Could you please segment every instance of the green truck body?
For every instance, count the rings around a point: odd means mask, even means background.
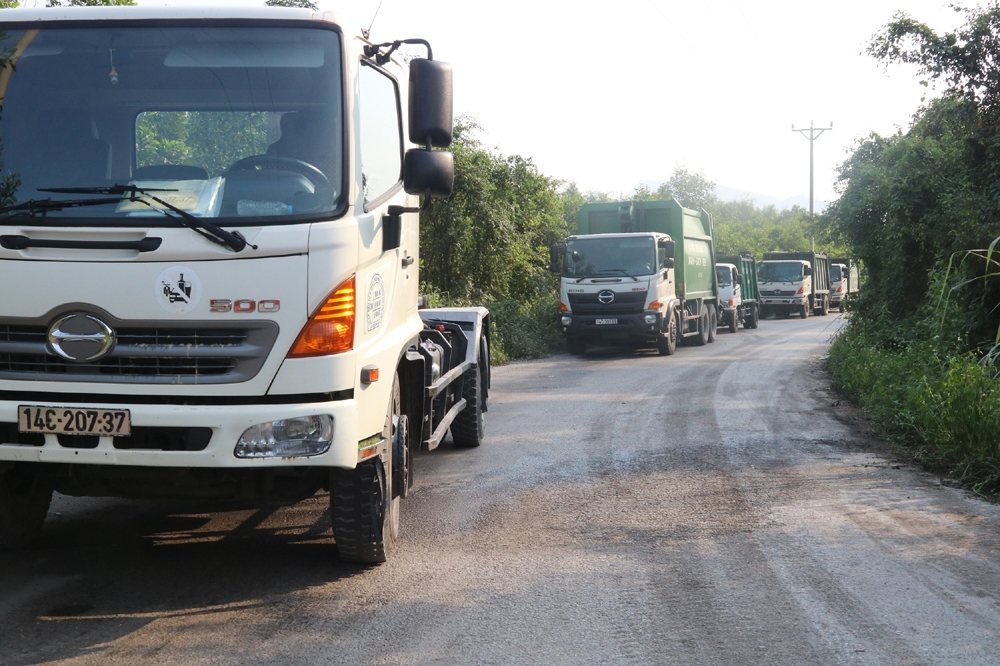
[[[685,209],[673,200],[585,204],[578,213],[578,234],[569,237],[560,248],[553,248],[552,269],[561,272],[560,324],[571,353],[584,353],[588,344],[612,343],[638,346],[655,345],[661,354],[672,354],[679,340],[688,339],[698,345],[714,341],[718,312],[718,286],[715,273],[712,219],[708,212]]]

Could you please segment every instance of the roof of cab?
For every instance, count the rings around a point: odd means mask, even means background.
[[[0,9],[0,23],[103,20],[121,20],[138,19],[142,20],[225,19],[312,20],[342,24],[343,15],[339,12],[327,11],[319,12],[302,8],[269,7],[259,3],[249,4],[231,4],[215,6],[191,5],[167,6],[121,6],[22,8]]]

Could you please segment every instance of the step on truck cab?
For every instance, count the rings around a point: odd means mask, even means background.
[[[847,300],[855,296],[859,289],[859,267],[849,258],[830,258],[830,308],[838,308],[840,312],[844,312],[844,305]]]
[[[18,547],[40,532],[53,489],[66,495],[295,501],[328,489],[336,550],[342,560],[379,563],[389,556],[398,532],[399,503],[412,485],[412,450],[436,447],[450,430],[458,447],[480,444],[489,385],[489,313],[482,308],[419,310],[419,201],[450,195],[453,183],[452,134],[451,69],[420,39],[374,44],[340,14],[271,7],[153,8],[130,6],[3,11],[0,17],[0,134],[4,177],[0,188],[0,547]],[[421,51],[406,64],[398,50],[404,42]]]
[[[825,254],[813,252],[766,252],[758,266],[758,282],[761,296],[762,316],[776,315],[785,316],[795,313],[806,319],[810,314],[827,315],[830,301],[829,271],[829,259]]]
[[[701,345],[714,341],[718,314],[718,289],[715,277],[712,218],[708,212],[686,209],[673,200],[586,204],[582,206],[578,216],[578,233],[551,249],[551,269],[562,274],[559,322],[570,353],[583,354],[590,344],[623,344],[637,346],[655,346],[662,355],[673,354],[679,341],[688,340]]]
[[[740,324],[749,329],[758,328],[760,300],[756,276],[756,263],[752,255],[744,251],[738,255],[726,256],[717,256],[716,270],[720,299],[720,307],[719,326],[736,333]]]

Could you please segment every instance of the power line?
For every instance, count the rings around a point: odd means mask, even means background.
[[[814,214],[814,208],[813,199],[814,193],[813,178],[814,174],[813,161],[813,145],[815,140],[825,131],[832,130],[832,120],[830,126],[825,128],[815,128],[812,120],[808,129],[801,128],[797,130],[792,123],[792,131],[801,133],[810,143],[810,158],[809,181],[809,205],[810,219]],[[808,131],[808,136],[805,135]]]

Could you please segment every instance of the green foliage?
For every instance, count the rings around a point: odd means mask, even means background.
[[[0,0],[0,9],[9,8],[16,8],[20,6],[20,3],[15,0]]]
[[[48,0],[47,7],[60,7],[64,6],[83,7],[110,6],[135,6],[138,4],[133,0],[66,0],[65,4],[62,0]]]
[[[137,166],[145,166],[163,164],[191,164],[205,167],[212,177],[220,175],[239,158],[264,153],[268,145],[267,131],[272,119],[269,113],[262,112],[149,112],[140,114],[136,122]]]

